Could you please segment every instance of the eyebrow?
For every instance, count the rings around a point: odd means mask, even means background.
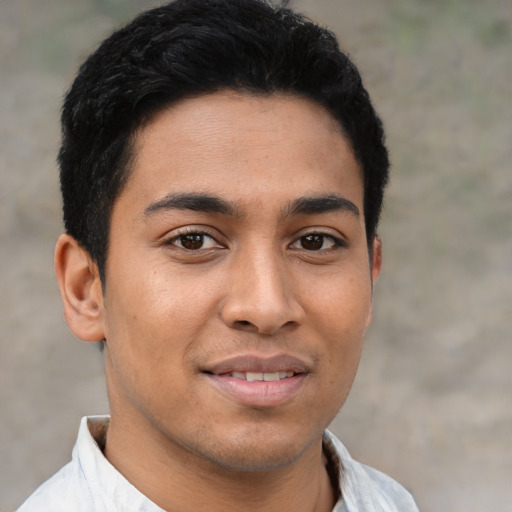
[[[215,213],[233,216],[239,216],[238,210],[235,205],[214,196],[206,194],[188,193],[172,194],[172,193],[146,207],[144,211],[144,216],[149,216],[160,211],[173,209],[186,210],[209,213]]]
[[[328,194],[326,195],[308,197],[301,197],[293,201],[289,206],[285,212],[285,216],[306,215],[320,214],[335,211],[343,211],[351,214],[357,218],[359,218],[360,214],[359,208],[351,201],[337,194]]]
[[[240,218],[241,214],[235,204],[231,203],[212,195],[200,193],[184,193],[174,194],[172,193],[159,200],[151,204],[144,209],[144,215],[149,216],[160,211],[173,209],[194,211],[208,213],[216,213]],[[349,213],[358,218],[360,215],[359,208],[351,201],[337,194],[327,194],[325,195],[306,197],[301,197],[291,202],[285,210],[283,217],[302,215],[309,215],[320,214],[335,211],[344,211]]]

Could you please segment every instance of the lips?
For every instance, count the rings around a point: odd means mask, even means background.
[[[205,369],[206,372],[215,375],[223,375],[237,373],[241,374],[244,373],[270,373],[293,372],[294,374],[309,373],[309,365],[305,362],[298,358],[287,354],[280,354],[270,357],[249,354],[247,355],[241,355],[232,357],[213,364]]]
[[[310,371],[309,364],[295,357],[285,354],[281,354],[271,357],[262,357],[258,355],[245,355],[233,357],[213,364],[203,371],[209,382],[225,397],[243,406],[261,408],[276,407],[292,400],[304,383]]]
[[[280,380],[287,378],[293,377],[294,373],[293,371],[282,371],[278,372],[233,372],[231,375],[232,377],[249,381],[266,381],[268,382]]]

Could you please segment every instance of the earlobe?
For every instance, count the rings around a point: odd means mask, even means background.
[[[73,334],[84,341],[99,341],[105,338],[103,322],[103,300],[102,289],[97,266],[92,260],[87,251],[82,248],[74,238],[64,233],[58,239],[55,250],[54,264],[61,295],[66,321]]]

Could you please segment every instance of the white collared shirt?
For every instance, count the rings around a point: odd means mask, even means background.
[[[131,484],[109,463],[100,449],[109,423],[109,416],[92,416],[82,418],[77,441],[73,450],[72,460],[33,493],[16,512],[165,512]],[[339,477],[339,493],[341,497],[332,512],[419,512],[411,495],[395,481],[386,475],[353,460],[344,446],[334,435],[327,431],[324,435],[324,449],[333,470]]]

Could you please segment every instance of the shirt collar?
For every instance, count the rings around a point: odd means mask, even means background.
[[[73,458],[78,463],[89,488],[99,510],[127,510],[141,512],[165,512],[138,490],[107,460],[102,451],[105,445],[106,434],[110,420],[109,416],[91,416],[82,418],[77,441],[73,453]]]
[[[103,451],[110,419],[109,416],[91,416],[82,418],[77,442],[73,451],[73,460],[87,485],[98,510],[127,510],[141,512],[165,512],[138,490],[105,458]],[[401,510],[393,505],[393,496],[403,497],[403,489],[395,482],[385,475],[360,464],[353,460],[343,444],[330,431],[325,431],[323,438],[323,448],[327,461],[327,468],[338,496],[338,500],[332,512],[346,512],[356,510],[360,512],[394,511]],[[413,503],[411,507],[403,508],[405,510],[417,510],[407,492],[403,504]]]

